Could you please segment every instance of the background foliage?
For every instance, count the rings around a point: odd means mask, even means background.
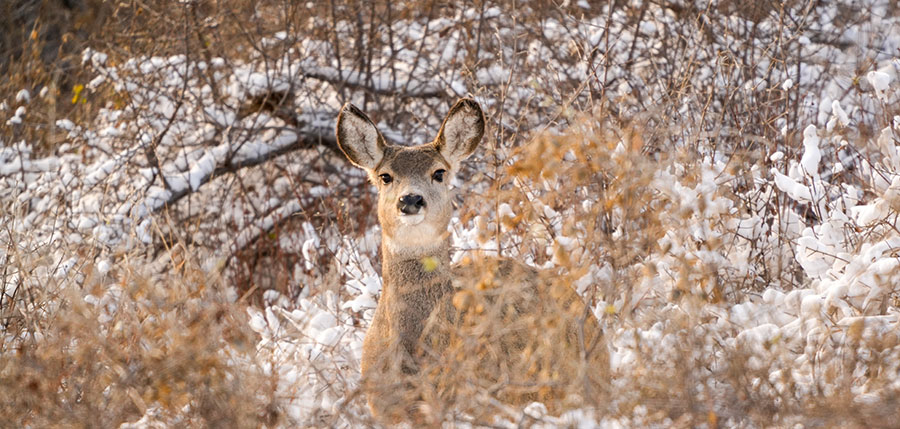
[[[359,346],[380,289],[378,241],[372,190],[336,150],[332,128],[338,108],[348,100],[368,112],[391,142],[416,145],[432,138],[449,106],[459,97],[473,96],[488,113],[490,127],[481,148],[460,174],[459,221],[452,226],[456,260],[478,253],[513,256],[556,273],[586,298],[603,324],[611,357],[610,401],[548,417],[538,404],[520,410],[494,402],[496,421],[451,411],[443,418],[461,425],[790,426],[862,426],[893,422],[898,408],[898,243],[897,59],[900,38],[895,1],[474,2],[382,2],[13,0],[0,5],[0,211],[0,411],[14,425],[123,425],[351,426],[369,422],[358,385]]]

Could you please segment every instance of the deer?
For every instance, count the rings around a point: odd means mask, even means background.
[[[381,226],[382,290],[370,325],[364,337],[361,364],[362,385],[373,417],[395,423],[412,419],[419,422],[440,419],[436,407],[454,395],[472,394],[465,386],[448,387],[455,379],[486,380],[480,391],[496,392],[499,398],[518,404],[560,396],[553,386],[577,384],[601,384],[608,362],[599,324],[579,295],[568,285],[553,284],[536,269],[508,259],[478,259],[483,263],[451,266],[451,246],[448,228],[453,212],[454,193],[449,184],[464,160],[474,153],[485,134],[485,115],[477,102],[465,97],[450,108],[433,142],[414,146],[389,144],[372,121],[363,111],[348,102],[341,108],[336,125],[337,144],[350,163],[364,170],[377,189],[377,219]],[[468,365],[459,365],[460,355],[470,354],[478,359]],[[454,367],[470,373],[447,376]],[[415,382],[428,375],[433,383]],[[542,348],[533,340],[544,335]],[[547,326],[562,326],[549,334]],[[511,376],[507,373],[512,368],[520,368]],[[467,340],[480,337],[481,344]],[[534,383],[538,377],[547,383]]]

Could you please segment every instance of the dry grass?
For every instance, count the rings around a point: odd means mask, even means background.
[[[8,424],[19,427],[113,427],[139,419],[149,412],[162,424],[184,427],[251,427],[277,421],[277,414],[267,414],[265,377],[256,372],[251,362],[256,339],[247,326],[243,305],[227,297],[217,274],[201,270],[189,256],[173,262],[167,275],[151,276],[144,268],[124,262],[104,274],[92,265],[72,266],[62,275],[57,261],[11,247],[4,265],[8,282],[2,309],[4,333],[0,347],[0,378],[4,387],[0,393],[0,413]]]
[[[397,85],[397,76],[410,70],[448,88],[448,69],[483,101],[493,122],[482,153],[465,167],[460,230],[477,234],[472,280],[477,284],[496,271],[479,256],[499,254],[543,267],[552,287],[578,289],[607,333],[596,348],[618,351],[609,374],[580,361],[566,362],[577,376],[560,385],[553,373],[564,312],[528,319],[515,329],[538,332],[519,366],[511,369],[492,359],[509,331],[496,330],[504,310],[479,289],[468,304],[486,310],[460,324],[453,350],[414,383],[438,420],[490,425],[497,416],[527,426],[556,421],[532,409],[529,418],[505,402],[522,383],[538,380],[528,399],[545,399],[553,412],[577,407],[629,426],[697,427],[890,426],[897,420],[898,338],[865,325],[839,326],[825,313],[817,336],[754,340],[727,323],[729,312],[742,303],[758,303],[767,288],[788,293],[815,285],[795,258],[798,234],[789,227],[799,218],[813,226],[824,221],[820,208],[795,202],[771,186],[772,170],[787,173],[790,164],[770,158],[775,151],[800,160],[803,128],[818,112],[807,105],[827,81],[836,80],[858,105],[853,124],[822,132],[853,144],[825,150],[823,172],[849,158],[854,165],[829,177],[826,190],[835,196],[852,184],[867,203],[886,194],[867,174],[893,174],[885,145],[876,143],[879,130],[891,123],[897,107],[870,102],[864,76],[875,61],[864,51],[851,73],[800,48],[821,5],[802,1],[745,5],[727,1],[706,9],[649,2],[610,2],[612,10],[557,3],[483,2],[471,14],[441,2],[369,4],[225,1],[72,2],[72,9],[50,1],[19,1],[0,4],[0,72],[4,122],[19,105],[29,109],[25,123],[0,125],[3,145],[25,141],[39,154],[54,154],[62,147],[89,162],[104,150],[68,136],[55,122],[63,117],[91,130],[101,112],[134,109],[118,121],[136,123],[149,109],[110,82],[88,87],[96,72],[80,58],[84,46],[108,53],[111,67],[137,57],[182,55],[197,62],[223,58],[221,69],[208,68],[197,80],[241,118],[278,117],[287,128],[297,127],[298,106],[325,106],[352,99],[402,138],[417,141],[459,93]],[[121,251],[67,238],[52,248],[19,230],[40,198],[0,208],[2,256],[0,307],[0,419],[21,427],[112,427],[140,420],[178,427],[347,426],[375,424],[363,410],[366,391],[356,387],[357,362],[350,351],[330,367],[316,366],[302,328],[264,341],[248,327],[247,308],[295,308],[321,300],[343,315],[349,333],[362,333],[368,315],[339,306],[350,297],[335,248],[373,232],[372,197],[360,180],[351,180],[321,135],[311,144],[255,167],[225,169],[205,201],[232,196],[258,219],[276,210],[253,202],[309,194],[318,186],[334,190],[275,221],[238,250],[217,253],[243,226],[221,222],[219,205],[199,212],[190,197],[159,212],[153,243]],[[283,61],[324,56],[359,79],[293,74],[287,88],[237,99],[226,97],[225,76],[247,63],[262,71],[279,70]],[[843,230],[858,252],[894,232],[890,213],[878,224]],[[815,42],[842,51],[841,31],[871,18],[864,9],[847,8],[832,33],[811,35]],[[284,382],[279,368],[300,366],[331,384],[312,393]],[[236,134],[247,141],[266,130],[219,127],[207,147]],[[144,84],[189,101],[192,94],[151,76]],[[452,35],[461,57],[428,63]],[[796,78],[801,67],[819,72],[805,86],[781,87],[785,77]],[[311,405],[317,412],[292,414],[296,403],[328,394],[333,403]],[[748,236],[740,223],[756,216],[769,226],[762,235]],[[322,238],[310,258],[302,252],[309,229]],[[611,23],[601,38],[590,38],[591,17]],[[320,51],[291,51],[305,40],[334,44]],[[128,134],[113,143],[112,151],[127,151],[138,136]],[[897,292],[887,292],[880,315],[897,309]],[[378,268],[377,251],[362,248],[357,256]],[[395,32],[398,22],[420,24],[415,35]],[[130,169],[151,168],[150,160],[137,156]],[[68,222],[58,223],[65,236],[81,234]],[[20,89],[30,90],[31,103],[15,101]],[[860,403],[860,392],[879,392],[871,402]],[[555,47],[537,56],[530,48],[543,44]],[[274,192],[279,179],[291,186],[287,192]],[[654,27],[626,41],[623,33]],[[323,349],[338,356],[340,344]]]

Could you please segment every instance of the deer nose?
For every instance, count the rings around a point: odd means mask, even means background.
[[[425,203],[424,198],[420,195],[412,194],[408,194],[401,197],[398,202],[398,209],[403,213],[409,215],[413,215],[418,213],[421,208],[425,207]]]

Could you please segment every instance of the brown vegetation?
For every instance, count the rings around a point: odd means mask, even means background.
[[[885,216],[840,230],[853,249],[830,258],[852,260],[895,233],[896,205],[889,191],[897,138],[878,139],[898,112],[898,105],[876,101],[866,75],[882,57],[873,9],[847,0],[836,16],[826,15],[833,2],[664,2],[384,2],[12,0],[0,4],[0,149],[63,157],[57,171],[77,164],[85,177],[104,159],[124,159],[107,180],[58,189],[30,181],[43,172],[19,169],[1,176],[0,216],[0,421],[31,427],[114,427],[128,422],[182,427],[371,426],[353,343],[372,319],[370,308],[352,308],[349,270],[378,260],[375,197],[340,155],[332,129],[339,105],[351,100],[369,113],[393,144],[420,144],[438,128],[450,102],[465,95],[481,100],[488,120],[484,147],[460,169],[459,223],[453,230],[478,243],[462,256],[470,285],[450,303],[465,311],[448,352],[438,355],[418,393],[438,420],[485,425],[563,424],[550,413],[578,408],[576,417],[636,426],[694,427],[889,426],[897,420],[898,337],[877,323],[835,318],[841,312],[880,317],[896,314],[896,270],[879,273],[871,286],[885,291],[876,301],[828,307],[802,318],[804,295],[778,301],[771,298],[820,286],[800,264],[799,229],[828,223],[821,205],[796,201],[771,184],[774,172],[786,174],[803,153],[803,128],[829,114],[818,105],[829,84],[855,105],[851,122],[822,129],[824,193],[834,199],[884,202]],[[595,347],[614,351],[609,374],[589,371],[582,361],[560,361],[564,309],[504,326],[505,304],[519,295],[492,297],[495,268],[485,256],[512,258],[546,268],[540,275],[549,292],[576,289],[594,313],[605,337]],[[292,143],[252,158],[230,150],[194,188],[177,188],[159,170],[228,143],[251,148],[260,135],[282,136],[297,133]],[[150,227],[139,237],[136,220],[114,246],[78,221],[87,210],[72,195],[99,194],[96,226],[114,228],[119,208],[144,202],[151,187],[173,192],[145,215]],[[745,332],[733,322],[743,305],[764,302],[804,320],[796,334]],[[336,313],[342,336],[328,345],[310,337],[305,305]],[[509,338],[500,326],[536,335],[513,366],[496,358]],[[564,385],[541,384],[555,378],[554,370],[580,374]],[[897,7],[889,1],[877,23],[888,23]],[[601,388],[592,396],[581,381],[592,378]],[[7,122],[19,107],[27,110],[21,123]],[[130,185],[145,174],[152,178],[144,189]],[[265,84],[240,86],[255,72]],[[85,48],[105,54],[105,63],[84,54]],[[549,410],[526,405],[530,399],[546,400]],[[76,131],[60,128],[59,119],[72,120]],[[155,109],[162,99],[174,109]]]

